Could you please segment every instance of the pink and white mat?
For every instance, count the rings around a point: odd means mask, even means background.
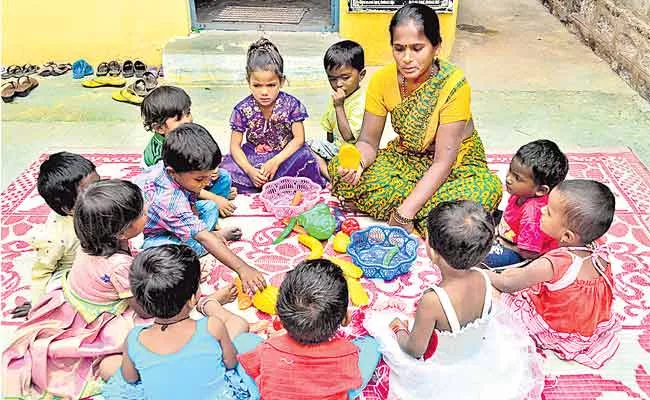
[[[543,399],[620,399],[627,398],[650,399],[650,172],[631,151],[569,153],[571,164],[570,177],[594,179],[607,184],[615,193],[617,202],[615,222],[605,238],[612,253],[612,265],[616,282],[615,295],[615,311],[624,317],[621,345],[615,357],[599,370],[592,370],[575,363],[561,361],[552,354],[545,353],[544,370],[546,377]],[[0,334],[6,342],[19,322],[11,319],[9,311],[29,297],[31,250],[25,241],[32,229],[45,221],[49,210],[36,191],[37,168],[47,155],[43,155],[2,192],[1,210],[2,280]],[[275,247],[272,242],[282,229],[283,225],[265,211],[258,197],[239,196],[236,201],[238,208],[235,216],[224,220],[222,224],[242,227],[244,239],[232,244],[232,249],[241,257],[264,272],[271,283],[279,286],[286,272],[308,255],[308,250],[297,242],[295,235]],[[372,309],[397,308],[410,313],[423,290],[440,281],[439,271],[431,265],[422,247],[410,273],[389,282],[363,279],[362,284],[369,291]],[[130,179],[140,171],[141,154],[90,153],[83,155],[95,162],[102,177]],[[387,367],[381,364],[363,396],[368,400],[385,399],[387,394]],[[206,286],[214,287],[233,280],[232,273],[213,259],[208,259],[214,265]],[[511,158],[511,154],[492,154],[487,157],[491,167],[503,178]],[[355,313],[355,320],[345,333],[354,336],[362,332],[361,320],[363,315],[361,311]],[[265,315],[250,309],[243,314],[252,323],[269,318]],[[338,202],[324,191],[322,200],[334,205]],[[362,226],[374,223],[370,218],[359,217]],[[329,245],[326,252],[334,254]]]

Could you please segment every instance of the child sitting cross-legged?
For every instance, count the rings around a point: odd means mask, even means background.
[[[322,175],[328,179],[327,163],[338,154],[341,144],[346,143],[356,143],[360,132],[365,108],[365,98],[363,92],[360,88],[360,83],[366,74],[363,48],[356,42],[349,40],[344,40],[329,47],[324,56],[324,67],[331,87],[333,91],[331,98],[321,120],[321,126],[327,135],[327,140],[314,140],[309,142],[310,147],[316,155]]]
[[[368,315],[364,325],[379,343],[384,359],[390,367],[390,398],[411,399],[504,399],[521,400],[532,394],[539,397],[544,386],[544,379],[534,344],[522,326],[497,309],[492,302],[492,288],[487,273],[477,267],[489,250],[494,236],[494,226],[483,207],[469,200],[439,203],[428,215],[428,235],[426,247],[430,259],[439,267],[442,277],[440,284],[425,291],[420,300],[412,327],[397,314],[389,311],[374,312]]]
[[[145,129],[154,133],[143,154],[143,160],[146,166],[150,167],[162,161],[162,153],[166,135],[182,124],[194,122],[191,112],[191,99],[183,89],[172,86],[160,86],[147,95],[141,105],[141,114]],[[198,195],[199,199],[212,201],[218,205],[220,215],[224,217],[231,216],[236,208],[231,200],[237,196],[237,189],[232,187],[230,174],[225,170],[220,168],[213,172],[210,181]]]
[[[45,293],[48,286],[57,284],[63,274],[70,270],[79,246],[79,241],[74,230],[73,217],[74,206],[79,192],[83,191],[90,184],[99,180],[95,165],[87,159],[77,154],[66,152],[59,152],[51,155],[41,164],[37,181],[37,189],[39,194],[52,210],[46,222],[30,240],[30,245],[37,252],[32,266],[31,295],[31,301],[25,302],[12,311],[12,318],[21,318],[27,315],[33,304],[37,303]]]
[[[103,395],[106,400],[129,399],[145,399],[149,400],[168,399],[224,400],[249,398],[249,393],[234,369],[237,364],[236,351],[231,338],[248,331],[248,322],[224,309],[221,305],[233,301],[236,296],[236,289],[231,285],[199,300],[201,294],[199,286],[201,273],[199,258],[189,246],[170,244],[144,250],[134,260],[130,277],[131,289],[137,301],[146,312],[154,317],[152,325],[134,327],[129,334],[125,342],[120,368],[116,371],[104,371],[113,375],[104,388]],[[208,317],[197,321],[190,318],[190,312],[196,305],[197,310]]]
[[[280,288],[277,306],[278,315],[288,334],[271,338],[260,344],[254,350],[237,356],[241,366],[257,383],[262,400],[293,400],[352,399],[359,395],[370,379],[379,361],[379,354],[376,343],[372,338],[363,337],[350,341],[332,338],[339,327],[348,322],[348,291],[346,281],[341,270],[330,261],[321,259],[302,262],[287,274]]]
[[[200,125],[191,123],[181,125],[167,135],[163,148],[163,160],[152,168],[145,170],[137,180],[149,202],[148,217],[144,230],[144,238],[143,248],[155,247],[164,244],[188,244],[200,257],[209,253],[238,274],[246,292],[251,293],[263,289],[266,285],[263,275],[247,264],[229,249],[225,240],[238,240],[241,236],[241,231],[237,228],[219,230],[217,225],[219,214],[215,203],[205,200],[198,201],[198,196],[211,181],[212,175],[219,166],[221,159],[220,149],[208,131]]]
[[[601,183],[589,180],[567,180],[556,187],[550,194],[547,206],[542,209],[541,230],[559,242],[560,247],[547,253],[524,268],[511,269],[501,274],[490,273],[494,287],[503,292],[502,301],[527,327],[530,334],[540,348],[553,350],[561,359],[573,360],[592,368],[599,368],[614,355],[619,345],[616,332],[621,326],[618,316],[612,312],[613,292],[614,283],[610,265],[606,258],[606,253],[592,243],[606,233],[612,222],[615,210],[615,199],[608,187]]]
[[[566,178],[569,166],[567,158],[553,141],[545,140],[536,140],[521,147],[512,159],[506,179],[506,189],[510,195],[507,205],[497,229],[498,236],[496,240],[484,262],[489,268],[498,268],[520,263],[525,260],[536,258],[550,250],[558,247],[558,242],[540,229],[541,209],[547,204],[550,191]]]

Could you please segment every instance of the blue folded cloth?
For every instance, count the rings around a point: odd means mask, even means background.
[[[79,59],[73,63],[72,68],[73,75],[73,79],[80,79],[86,76],[91,75],[94,73],[93,67],[89,63],[83,59]]]

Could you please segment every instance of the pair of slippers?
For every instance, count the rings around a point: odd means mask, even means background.
[[[158,86],[157,76],[153,73],[148,71],[143,74],[141,79],[138,79],[126,88],[112,92],[112,98],[117,101],[138,105],[142,103],[145,97]]]
[[[79,59],[72,64],[73,79],[80,79],[86,76],[91,75],[94,73],[93,67],[84,59]]]
[[[103,62],[98,65],[96,75],[99,76],[118,76],[121,74],[125,78],[129,78],[134,76],[141,78],[146,71],[146,65],[142,61],[136,60],[135,62],[128,60],[121,64],[117,61],[114,60],[109,62]]]
[[[35,65],[31,64],[26,64],[22,66],[14,65],[9,66],[6,71],[2,73],[1,78],[4,79],[19,78],[31,75],[39,72],[39,67]]]
[[[40,68],[39,75],[44,77],[51,76],[59,76],[64,74],[71,70],[72,70],[72,65],[68,63],[60,64],[56,63],[52,61],[45,64]]]
[[[12,102],[16,96],[20,97],[24,97],[28,96],[31,91],[36,88],[39,84],[37,80],[31,77],[27,76],[22,76],[16,81],[10,81],[2,85],[1,94],[2,100],[6,103]]]

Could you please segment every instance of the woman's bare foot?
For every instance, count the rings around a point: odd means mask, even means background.
[[[338,199],[341,203],[341,207],[347,212],[360,213],[362,212],[356,205],[352,200],[344,199]]]
[[[236,187],[232,187],[229,194],[228,199],[231,200],[235,199],[238,194],[238,191]]]
[[[228,304],[232,302],[236,299],[237,295],[237,289],[234,284],[229,284],[217,290],[212,294],[210,296],[218,301],[222,305]]]
[[[214,232],[216,234],[221,236],[224,240],[229,241],[235,241],[240,240],[242,236],[242,232],[240,228],[236,227],[225,227],[227,228],[222,228]]]

